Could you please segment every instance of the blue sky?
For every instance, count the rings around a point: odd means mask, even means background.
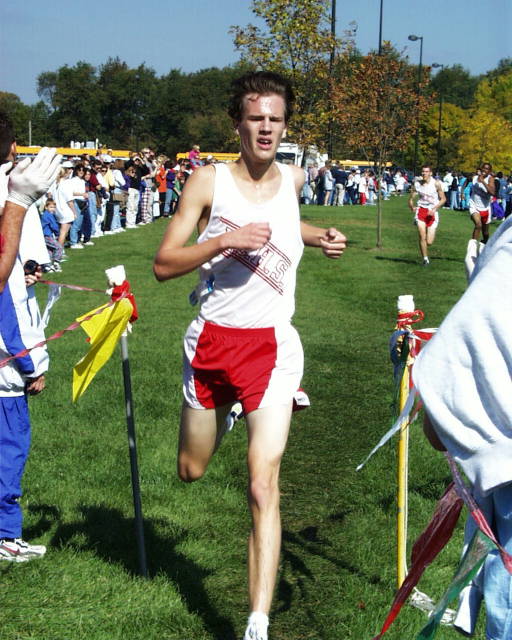
[[[162,76],[174,67],[189,72],[212,66],[224,66],[235,62],[238,57],[227,29],[232,25],[244,25],[255,20],[250,10],[251,0],[190,0],[186,2],[174,0],[113,0],[86,2],[74,0],[1,0],[0,8],[0,90],[15,93],[26,103],[37,102],[36,81],[39,72],[55,70],[66,64],[71,66],[81,59],[96,66],[117,55],[132,68],[144,62]],[[408,42],[407,36],[412,33],[424,36],[423,63],[461,64],[475,74],[483,73],[495,67],[500,58],[512,57],[512,0],[384,0],[383,38],[390,40],[400,51],[406,47],[412,63],[419,58],[419,42]],[[353,19],[358,25],[356,44],[364,52],[377,47],[380,0],[337,0],[337,31],[340,35]]]

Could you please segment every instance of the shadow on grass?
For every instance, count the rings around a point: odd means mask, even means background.
[[[186,604],[187,609],[201,618],[207,631],[217,640],[235,640],[237,636],[230,620],[220,615],[210,601],[203,582],[213,572],[200,566],[181,553],[176,551],[176,547],[187,538],[188,532],[182,528],[178,535],[164,537],[156,531],[166,526],[168,522],[146,519],[144,523],[145,544],[150,575],[154,576],[159,572],[164,572],[176,586]],[[127,518],[118,510],[102,506],[86,506],[82,505],[79,509],[84,518],[75,522],[59,524],[50,542],[51,546],[58,547],[68,546],[83,551],[92,551],[96,556],[109,563],[117,563],[133,575],[138,575],[138,558],[134,522],[133,518]],[[35,537],[48,530],[61,517],[57,508],[44,505],[38,505],[31,508],[33,512],[42,514],[39,522],[26,532]]]
[[[419,258],[417,260],[411,259],[401,258],[397,258],[381,256],[375,256],[375,259],[409,264],[414,264],[423,267]],[[461,263],[464,261],[460,258],[447,257],[439,256],[429,256],[430,262],[437,261],[443,261]]]
[[[278,599],[281,604],[277,610],[279,613],[288,611],[292,605],[294,588],[297,587],[304,602],[308,601],[307,592],[308,581],[314,589],[315,575],[308,567],[305,559],[308,555],[318,557],[332,564],[336,567],[360,578],[368,583],[384,585],[383,581],[376,575],[369,575],[357,567],[343,560],[333,547],[332,543],[328,539],[321,537],[318,526],[307,526],[297,533],[284,530],[282,536],[282,559],[283,567],[287,567],[294,578],[293,585],[284,578],[279,579],[278,590]],[[341,512],[330,516],[329,520],[336,522],[344,521],[347,513]],[[310,615],[314,617],[313,610]]]
[[[377,260],[382,260],[395,262],[418,265],[419,261],[417,260],[401,258],[397,258],[381,256],[375,256],[376,261]]]

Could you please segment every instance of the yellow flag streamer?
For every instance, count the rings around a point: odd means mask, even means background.
[[[90,350],[75,366],[73,370],[73,403],[77,400],[85,391],[96,374],[109,359],[120,337],[125,330],[129,319],[133,311],[131,303],[126,299],[122,299],[108,309],[108,304],[104,305],[85,314],[77,319],[78,322],[104,308],[104,311],[82,322],[81,326],[90,338]]]

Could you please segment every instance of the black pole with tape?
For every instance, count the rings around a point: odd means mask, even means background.
[[[147,578],[148,576],[146,557],[143,520],[137,457],[136,441],[132,391],[127,336],[123,334],[120,340],[125,398],[125,403],[129,448],[132,486],[137,544],[138,548],[139,571],[142,576]]]

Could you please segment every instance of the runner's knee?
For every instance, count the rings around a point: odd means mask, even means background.
[[[268,473],[263,475],[263,474],[250,479],[248,490],[248,497],[250,504],[254,506],[259,510],[263,510],[275,503],[276,499],[279,500],[279,493],[277,473]]]
[[[192,459],[187,454],[180,454],[178,457],[178,476],[182,481],[190,483],[199,480],[204,474],[206,470],[206,466],[197,461]]]

